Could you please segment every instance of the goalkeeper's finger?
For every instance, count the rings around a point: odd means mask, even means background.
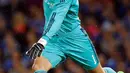
[[[36,49],[35,49],[32,56],[32,59],[34,59],[39,55],[36,53],[40,52]]]
[[[40,50],[38,54],[38,57],[40,57],[42,53],[42,50]]]
[[[28,51],[25,53],[28,57],[30,52],[30,51]]]

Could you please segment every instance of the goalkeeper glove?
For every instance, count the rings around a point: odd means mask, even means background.
[[[27,54],[31,59],[35,59],[36,57],[40,57],[45,45],[47,44],[46,40],[45,40],[41,38],[37,43],[33,44],[33,46],[26,52],[26,56]]]

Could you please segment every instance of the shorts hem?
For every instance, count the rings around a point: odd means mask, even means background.
[[[100,64],[98,62],[98,64],[91,68],[85,68],[85,70],[94,70],[96,68],[98,68],[96,67]]]

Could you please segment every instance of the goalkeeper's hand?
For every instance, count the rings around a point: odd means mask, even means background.
[[[38,42],[33,45],[26,53],[26,55],[28,55],[31,59],[35,59],[36,57],[40,57],[45,45],[46,45],[47,42],[45,42],[47,41],[41,38]]]

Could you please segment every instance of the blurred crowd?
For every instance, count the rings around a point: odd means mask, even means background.
[[[82,26],[88,33],[95,46],[97,52],[102,66],[110,67],[117,71],[121,70],[122,71],[126,73],[130,73],[130,0],[80,0],[80,4],[79,15],[81,20],[81,24]],[[33,73],[31,66],[33,62],[33,61],[26,56],[25,55],[25,51],[29,49],[32,45],[34,43],[40,38],[44,29],[43,29],[45,18],[44,19],[42,4],[42,0],[0,0],[0,73]],[[87,73],[83,68],[68,58],[64,63],[60,65],[56,68],[49,71],[49,73]]]

